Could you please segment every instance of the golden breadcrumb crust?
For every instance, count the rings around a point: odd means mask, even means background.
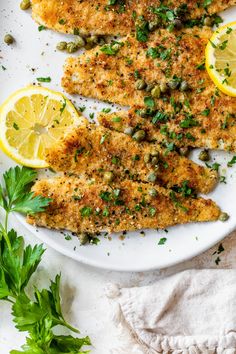
[[[129,231],[147,228],[166,228],[170,226],[192,222],[214,221],[218,219],[220,214],[220,209],[213,201],[200,198],[195,199],[191,198],[182,198],[156,185],[157,195],[155,198],[149,196],[149,191],[152,185],[125,180],[114,186],[110,186],[100,183],[91,184],[90,182],[71,177],[57,177],[59,178],[46,179],[36,182],[33,189],[36,195],[41,195],[51,198],[52,201],[46,212],[28,216],[28,222],[35,225],[56,229],[64,229],[79,233],[85,232],[94,233],[101,231],[114,232]]]
[[[198,192],[207,193],[211,191],[215,186],[218,180],[218,176],[217,172],[205,167],[200,166],[187,158],[180,155],[174,152],[167,152],[167,149],[157,144],[139,143],[133,140],[130,136],[123,134],[93,124],[89,124],[77,128],[72,132],[47,151],[46,160],[52,169],[58,172],[64,172],[71,174],[83,175],[91,179],[95,179],[99,181],[104,179],[104,173],[112,171],[114,175],[114,181],[129,179],[146,182],[150,173],[157,173],[157,179],[155,183],[169,188],[177,185],[181,186],[183,182],[188,181],[189,186]],[[148,155],[155,155],[156,164],[152,164],[152,156],[147,164],[144,162]],[[113,116],[112,122],[117,121],[117,117]]]
[[[121,104],[127,106],[144,106],[144,98],[151,95],[145,91],[136,89],[137,76],[143,79],[148,84],[167,82],[171,80],[175,77],[186,81],[196,96],[195,92],[199,87],[214,86],[205,70],[201,70],[201,65],[204,65],[204,58],[205,48],[212,33],[212,30],[195,28],[174,33],[163,29],[156,32],[150,36],[148,42],[140,43],[134,36],[130,35],[121,40],[119,50],[113,55],[104,54],[104,47],[97,47],[84,53],[77,57],[69,57],[66,61],[64,68],[64,75],[62,79],[62,84],[66,91],[71,94],[80,94],[84,96]],[[170,92],[175,100],[180,99],[184,101],[187,97],[188,93],[182,93],[178,90]],[[171,109],[169,97],[168,100],[156,100],[159,107]],[[150,54],[150,50],[157,50],[158,56]],[[203,92],[203,98],[199,99],[205,99]]]
[[[130,33],[135,27],[135,18],[142,15],[150,21],[153,17],[153,13],[149,10],[151,6],[156,7],[160,6],[160,4],[168,6],[172,9],[186,3],[188,7],[187,18],[198,18],[206,14],[214,14],[236,4],[236,0],[213,0],[211,4],[207,7],[203,7],[204,0],[199,1],[193,0],[160,1],[156,0],[131,0],[125,1],[125,6],[120,8],[120,5],[112,6],[108,6],[108,0],[65,0],[61,1],[57,0],[32,0],[33,17],[38,23],[42,24],[51,29],[65,33],[74,33],[74,29],[79,29],[81,34],[116,35],[124,35]],[[136,16],[132,16],[135,12]]]
[[[198,126],[183,128],[183,122],[186,122],[186,118],[180,114],[176,115],[174,119],[168,121],[163,123],[160,122],[154,123],[152,119],[146,119],[142,118],[136,113],[136,109],[132,109],[128,111],[121,111],[110,114],[101,113],[98,118],[100,124],[109,129],[115,130],[122,133],[127,127],[131,128],[137,126],[146,132],[146,139],[150,141],[156,141],[160,143],[173,143],[178,147],[185,147],[187,146],[203,148],[224,150],[229,151],[236,152],[236,118],[234,113],[224,116],[225,109],[231,110],[232,107],[227,106],[227,96],[223,104],[222,108],[218,102],[214,108],[214,111],[207,116],[197,117]],[[114,122],[114,117],[118,117],[120,118],[119,122]]]

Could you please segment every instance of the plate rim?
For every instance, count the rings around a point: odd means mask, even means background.
[[[225,233],[215,239],[210,243],[203,245],[195,251],[193,251],[187,255],[177,259],[176,258],[171,261],[166,262],[161,266],[133,267],[120,268],[116,266],[109,265],[107,266],[103,263],[96,262],[95,260],[86,258],[82,256],[78,253],[71,251],[65,248],[51,238],[43,231],[45,229],[42,227],[34,227],[25,221],[23,223],[21,219],[25,217],[17,213],[13,213],[17,220],[30,232],[38,239],[43,242],[47,245],[61,254],[70,258],[78,262],[92,267],[110,271],[114,271],[126,273],[130,272],[134,272],[136,273],[141,272],[145,272],[164,269],[183,263],[197,256],[202,254],[230,235],[234,231],[236,230],[236,223],[229,228]]]
[[[27,223],[24,216],[15,213],[13,216],[19,222],[19,226],[28,231],[30,236],[31,235],[45,244],[60,253],[83,264],[100,269],[123,272],[144,272],[162,269],[181,264],[199,255],[208,250],[226,237],[236,229],[236,216],[228,227],[227,226],[219,231],[210,228],[210,231],[208,231],[209,239],[203,242],[196,247],[192,246],[187,252],[169,257],[165,258],[166,257],[161,258],[161,264],[154,265],[154,261],[150,262],[144,262],[140,265],[138,261],[134,263],[130,262],[122,263],[118,264],[118,262],[111,263],[112,261],[106,263],[105,258],[94,257],[90,257],[75,251],[70,247],[65,247],[63,242],[58,242],[58,238],[53,238],[51,234],[47,233],[47,228],[37,228]],[[57,36],[52,31],[48,31],[48,36],[46,30],[41,36],[36,38],[35,47],[37,43],[37,51],[39,43],[45,44],[44,42],[46,37],[50,36],[50,42],[51,46],[47,55],[51,56],[53,49],[52,45],[56,44]],[[27,75],[19,80],[17,75],[15,81],[23,87],[25,87],[27,77],[27,83],[36,78],[27,72]],[[46,86],[50,89],[63,92],[57,78],[52,85]],[[27,27],[30,20],[30,27],[35,35],[37,33],[37,26],[33,25],[33,21],[25,18]],[[236,14],[236,6],[229,9],[224,12],[230,14],[233,9],[233,14]],[[22,45],[24,37],[21,32],[21,37],[19,33],[19,44]],[[15,74],[13,70],[10,76],[10,83]],[[15,56],[22,48],[18,46]],[[65,57],[61,56],[60,58],[58,57],[59,62]],[[2,165],[5,170],[6,165],[4,161]],[[79,104],[80,100],[76,98],[77,105]],[[21,72],[26,74],[26,68]],[[73,97],[66,95],[74,101]],[[227,17],[225,23],[229,22]],[[15,24],[19,27],[19,22]],[[14,162],[10,162],[12,167]],[[207,234],[203,236],[208,238]],[[62,34],[60,34],[60,38],[62,38]],[[126,257],[130,257],[128,253]],[[34,65],[34,61],[33,63],[29,65]],[[101,103],[105,104],[104,102],[100,101]],[[173,236],[177,237],[178,235]]]

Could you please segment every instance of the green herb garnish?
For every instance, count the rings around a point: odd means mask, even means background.
[[[36,79],[38,80],[36,81],[41,82],[45,82],[50,83],[51,82],[51,78],[49,77],[40,77]]]
[[[34,293],[32,296],[27,290],[30,279],[37,269],[44,252],[42,245],[37,245],[33,247],[31,245],[25,246],[23,237],[18,235],[14,229],[8,230],[8,220],[9,214],[16,211],[25,214],[31,214],[43,212],[50,202],[50,199],[40,196],[36,196],[30,191],[32,183],[36,177],[36,172],[31,169],[23,167],[16,167],[10,169],[4,173],[3,178],[4,183],[0,185],[0,205],[5,212],[5,219],[3,223],[0,223],[0,300],[9,302],[12,306],[12,314],[16,327],[19,331],[28,332],[26,343],[22,346],[22,350],[12,350],[10,354],[37,354],[48,353],[52,354],[75,353],[84,353],[82,346],[91,344],[89,337],[81,338],[76,338],[69,335],[56,335],[54,329],[57,327],[66,328],[76,333],[80,332],[68,324],[64,318],[61,307],[60,288],[60,282],[61,276],[57,275],[54,281],[50,282],[49,289],[44,289],[40,290],[34,286]]]

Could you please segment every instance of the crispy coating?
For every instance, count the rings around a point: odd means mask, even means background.
[[[83,175],[87,178],[94,179],[100,181],[104,179],[104,173],[113,171],[114,177],[114,181],[118,181],[128,179],[147,182],[149,174],[153,172],[157,174],[157,179],[155,183],[169,188],[177,185],[181,186],[184,181],[188,181],[189,186],[198,192],[207,193],[211,191],[215,186],[218,180],[217,172],[207,168],[198,165],[185,157],[183,157],[174,152],[167,153],[167,149],[158,144],[138,143],[129,136],[92,124],[78,128],[68,135],[47,151],[46,160],[55,171],[71,174]],[[115,115],[111,122],[119,121]],[[144,162],[149,155],[149,162]]]
[[[125,35],[131,32],[135,27],[135,18],[142,15],[148,20],[154,19],[153,13],[149,10],[151,6],[156,7],[160,6],[160,4],[168,6],[173,9],[183,4],[187,4],[188,8],[186,15],[187,18],[198,18],[204,15],[214,14],[236,4],[236,0],[213,0],[209,6],[203,6],[204,0],[198,1],[196,5],[196,0],[175,0],[170,2],[169,0],[162,1],[154,0],[130,0],[124,1],[125,6],[116,5],[114,6],[108,6],[108,0],[90,1],[92,0],[65,0],[61,1],[55,0],[32,0],[33,13],[33,17],[37,22],[57,31],[65,33],[74,33],[74,29],[79,29],[81,34],[116,35]],[[136,16],[132,16],[135,12]]]
[[[104,47],[98,47],[84,53],[78,57],[71,57],[67,59],[64,68],[64,75],[62,80],[62,84],[66,91],[71,94],[80,94],[84,96],[117,103],[126,106],[145,106],[144,98],[151,95],[145,90],[139,90],[136,88],[137,78],[142,78],[147,84],[151,84],[168,82],[175,78],[181,79],[187,81],[193,92],[193,98],[196,94],[196,90],[203,86],[209,85],[213,86],[209,77],[205,70],[201,70],[205,59],[205,48],[208,41],[212,34],[212,30],[196,28],[175,33],[163,29],[151,35],[149,41],[145,43],[138,42],[135,37],[131,35],[122,40],[119,50],[113,55],[104,54]],[[180,99],[184,101],[188,97],[188,93],[183,93],[178,90],[173,90],[167,94],[167,100],[156,100],[159,107],[166,109],[170,109],[170,93],[175,100]]]
[[[108,186],[101,183],[92,184],[86,181],[71,177],[60,177],[58,178],[47,179],[36,182],[33,188],[34,194],[50,197],[52,201],[46,212],[36,214],[28,217],[28,222],[35,225],[56,229],[64,229],[78,233],[88,232],[93,234],[101,231],[114,232],[129,231],[146,228],[166,228],[170,226],[192,222],[214,221],[218,219],[220,214],[220,209],[213,201],[200,198],[195,199],[189,198],[183,198],[156,185],[157,195],[155,198],[150,197],[148,192],[152,185],[134,182],[127,180],[113,186]]]
[[[156,141],[164,144],[167,146],[174,143],[178,147],[184,147],[188,146],[202,148],[216,149],[236,152],[236,118],[233,107],[229,106],[228,97],[224,96],[225,100],[221,101],[217,96],[215,100],[221,103],[217,103],[208,116],[198,115],[194,116],[193,120],[187,118],[181,114],[176,115],[174,119],[170,119],[167,121],[156,121],[155,118],[141,118],[139,114],[136,113],[136,109],[132,109],[128,111],[122,111],[111,114],[100,114],[98,119],[100,124],[110,129],[122,132],[127,128],[138,127],[146,132],[146,139],[150,141]],[[114,122],[113,118],[118,116],[120,118],[120,122]],[[191,126],[191,121],[198,126]],[[229,112],[225,115],[226,106]],[[201,102],[199,102],[199,107],[201,110]],[[202,104],[202,113],[204,108]],[[186,125],[190,124],[186,129]]]
[[[218,91],[204,68],[205,56],[205,47],[212,33],[208,30],[200,30],[196,28],[182,32],[178,35],[162,29],[157,33],[152,35],[149,42],[141,43],[131,36],[126,37],[116,55],[107,55],[99,48],[88,51],[76,58],[68,58],[65,64],[62,85],[69,94],[77,93],[89,97],[116,103],[126,106],[133,106],[146,107],[145,98],[151,96],[150,91],[136,89],[137,77],[142,78],[147,84],[154,84],[169,83],[172,79],[186,81],[190,89],[183,92],[179,89],[169,90],[159,98],[155,99],[156,108],[175,113],[180,110],[201,116],[201,112],[212,107],[212,120],[219,114],[226,118],[228,114],[236,112],[236,99],[225,95]],[[160,50],[157,58],[147,54],[152,48]]]
[[[217,90],[203,66],[205,46],[212,31],[194,29],[185,31],[178,36],[165,30],[160,30],[160,37],[156,33],[151,37],[151,41],[145,44],[141,44],[131,37],[124,41],[124,45],[115,56],[106,55],[99,49],[92,50],[77,58],[69,58],[66,63],[64,77],[62,81],[66,90],[71,93],[77,93],[87,96],[131,106],[138,108],[147,108],[145,97],[150,97],[150,93],[145,90],[137,90],[135,86],[136,79],[134,73],[138,73],[148,83],[160,83],[167,80],[166,71],[171,78],[175,77],[187,81],[192,90],[185,92],[178,90],[171,91],[159,99],[155,99],[155,105],[152,109],[160,114],[159,119],[142,119],[135,114],[136,109],[130,111],[127,118],[127,113],[121,113],[123,118],[121,123],[108,122],[109,116],[104,116],[103,123],[108,128],[112,126],[116,129],[123,132],[125,127],[130,126],[135,127],[139,124],[147,131],[149,140],[175,142],[177,146],[183,146],[204,147],[236,151],[236,98],[227,96]],[[160,58],[152,59],[146,55],[148,48],[159,48],[163,45],[162,52],[166,59]],[[170,59],[168,53],[172,53]]]

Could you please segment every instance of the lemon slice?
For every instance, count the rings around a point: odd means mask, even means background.
[[[73,127],[80,125],[84,122],[84,118],[79,115],[72,103],[61,94],[42,87],[27,87],[16,92],[7,99],[0,108],[0,148],[10,157],[17,162],[23,165],[36,168],[42,168],[47,167],[44,157],[45,149],[53,145]]]
[[[206,48],[206,68],[211,78],[215,84],[221,91],[230,96],[236,97],[236,21],[228,24],[217,29],[213,35]]]

